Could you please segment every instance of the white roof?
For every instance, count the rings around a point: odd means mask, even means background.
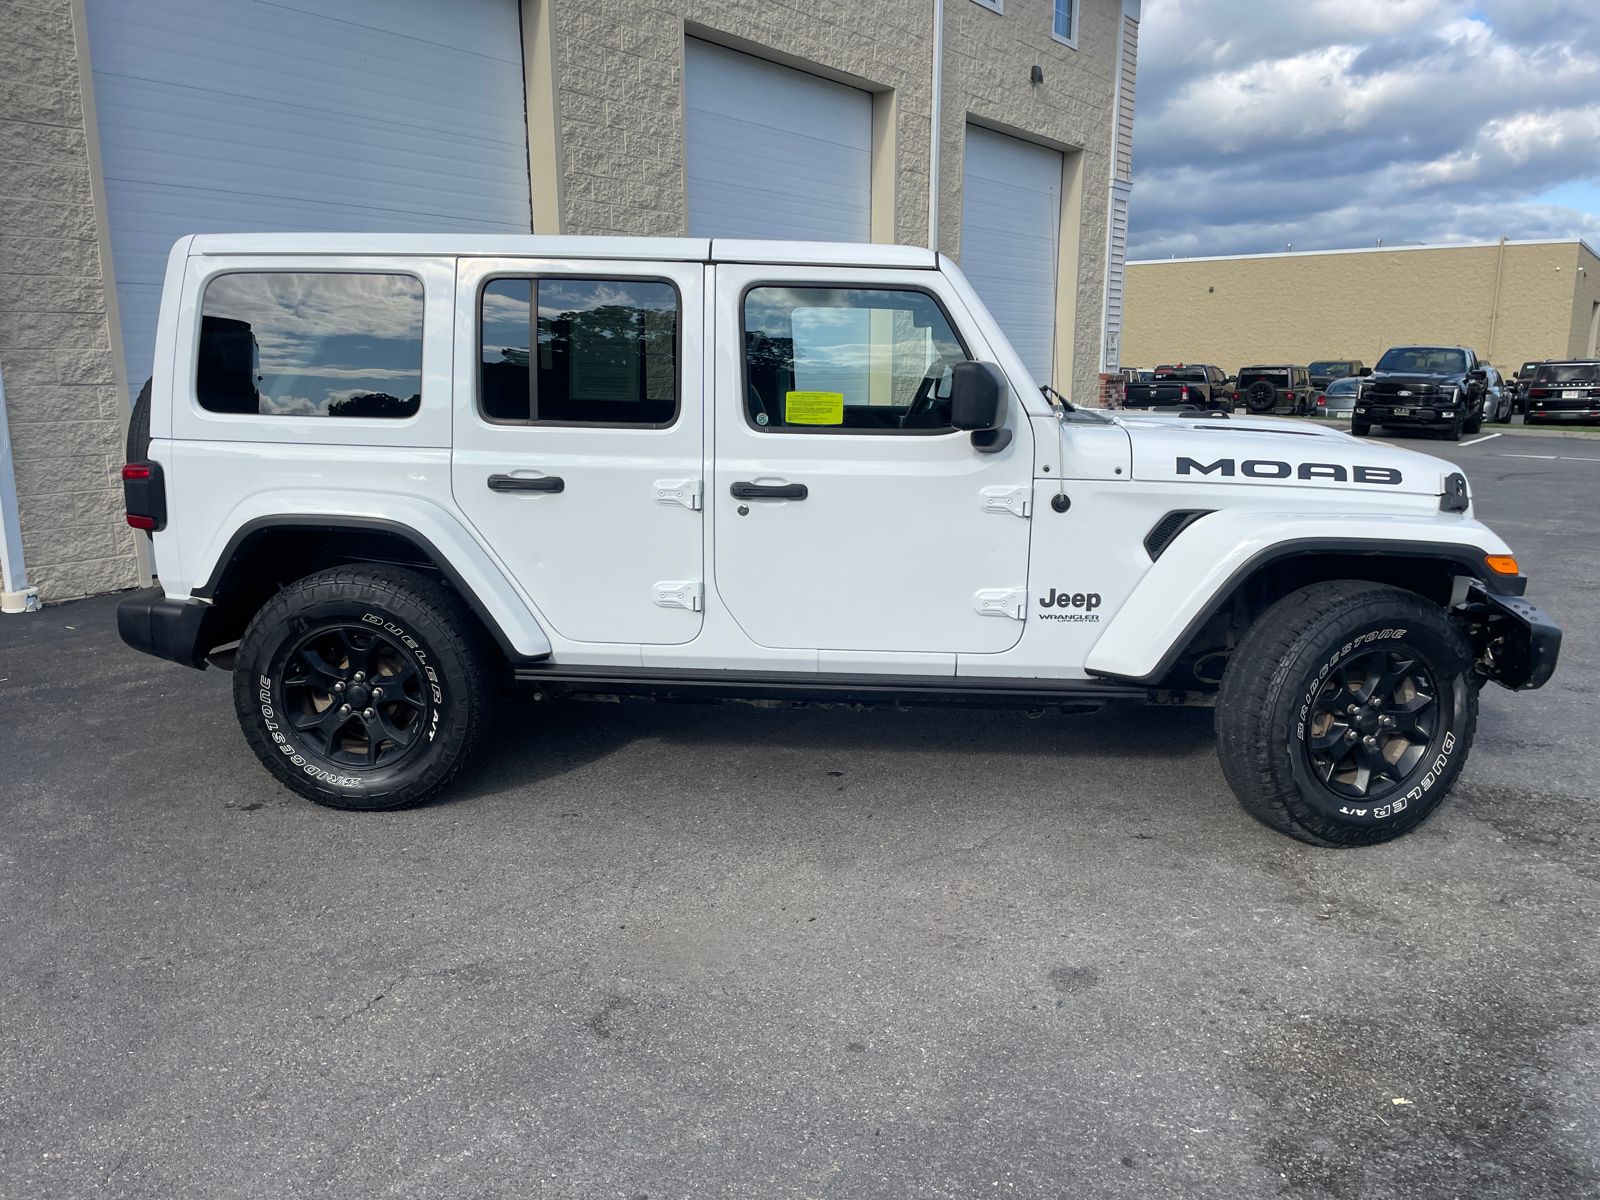
[[[882,244],[692,238],[604,237],[549,235],[345,233],[242,233],[198,235],[193,239],[189,254],[207,256],[325,255],[329,256],[408,255],[435,257],[475,256],[648,261],[727,262],[935,269],[938,261],[934,252],[922,247]]]

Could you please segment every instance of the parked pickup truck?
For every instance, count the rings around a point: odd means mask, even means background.
[[[1437,431],[1451,441],[1479,432],[1486,417],[1486,403],[1489,399],[1487,370],[1472,349],[1459,346],[1411,346],[1390,347],[1380,358],[1372,374],[1363,382],[1352,418],[1351,434],[1364,437],[1375,424],[1389,430],[1422,429]]]
[[[122,601],[118,628],[130,646],[193,667],[227,669],[242,735],[269,772],[297,794],[334,808],[384,810],[415,804],[444,789],[488,734],[504,686],[519,684],[537,704],[578,697],[997,706],[1082,712],[1114,704],[1213,704],[1222,772],[1250,812],[1285,833],[1326,847],[1381,843],[1417,826],[1449,792],[1473,743],[1480,685],[1539,688],[1555,669],[1561,632],[1530,602],[1510,546],[1475,517],[1468,481],[1451,463],[1312,425],[1196,414],[1119,416],[1046,397],[955,264],[926,249],[885,245],[561,236],[266,234],[186,236],[170,252],[157,332],[156,373],[130,427],[124,482],[128,522],[150,533],[161,584]],[[538,724],[515,731],[538,754]]]
[[[1208,365],[1178,364],[1157,367],[1149,383],[1131,383],[1126,387],[1125,407],[1138,409],[1187,406],[1199,410],[1231,412],[1233,407],[1228,388],[1227,376],[1220,368]]]

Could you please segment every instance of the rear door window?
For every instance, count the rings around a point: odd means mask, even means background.
[[[414,416],[420,407],[424,289],[420,280],[411,275],[340,272],[244,272],[219,275],[205,286],[196,370],[196,392],[200,405],[210,412],[277,416],[403,418]]]
[[[675,287],[666,281],[631,279],[514,278],[492,280],[485,286],[481,303],[479,408],[484,418],[496,423],[663,427],[675,423],[679,405],[678,354],[679,299]]]

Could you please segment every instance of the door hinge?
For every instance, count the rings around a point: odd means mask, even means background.
[[[654,484],[657,504],[676,504],[697,512],[702,509],[703,486],[701,480],[657,480]]]
[[[676,608],[699,612],[703,607],[703,584],[699,581],[664,581],[655,583],[653,590],[654,604],[664,608]]]
[[[975,609],[981,615],[1012,618],[1020,621],[1025,619],[1026,603],[1026,589],[981,589],[975,595]]]
[[[987,487],[981,490],[981,508],[987,512],[1008,512],[1018,517],[1027,518],[1031,516],[1031,485],[1027,486],[999,486]]]

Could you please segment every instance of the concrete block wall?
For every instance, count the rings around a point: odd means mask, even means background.
[[[1128,266],[1124,324],[1123,363],[1140,369],[1178,361],[1216,364],[1231,372],[1250,364],[1355,357],[1371,366],[1388,346],[1411,343],[1466,344],[1503,371],[1515,371],[1524,361],[1585,353],[1594,302],[1600,301],[1600,261],[1577,241],[1414,247],[1138,262]]]
[[[125,416],[116,382],[91,180],[90,157],[71,8],[69,0],[0,0],[0,219],[0,359],[15,460],[23,547],[29,578],[47,602],[133,587],[139,580],[134,535],[122,519],[120,474]]]

